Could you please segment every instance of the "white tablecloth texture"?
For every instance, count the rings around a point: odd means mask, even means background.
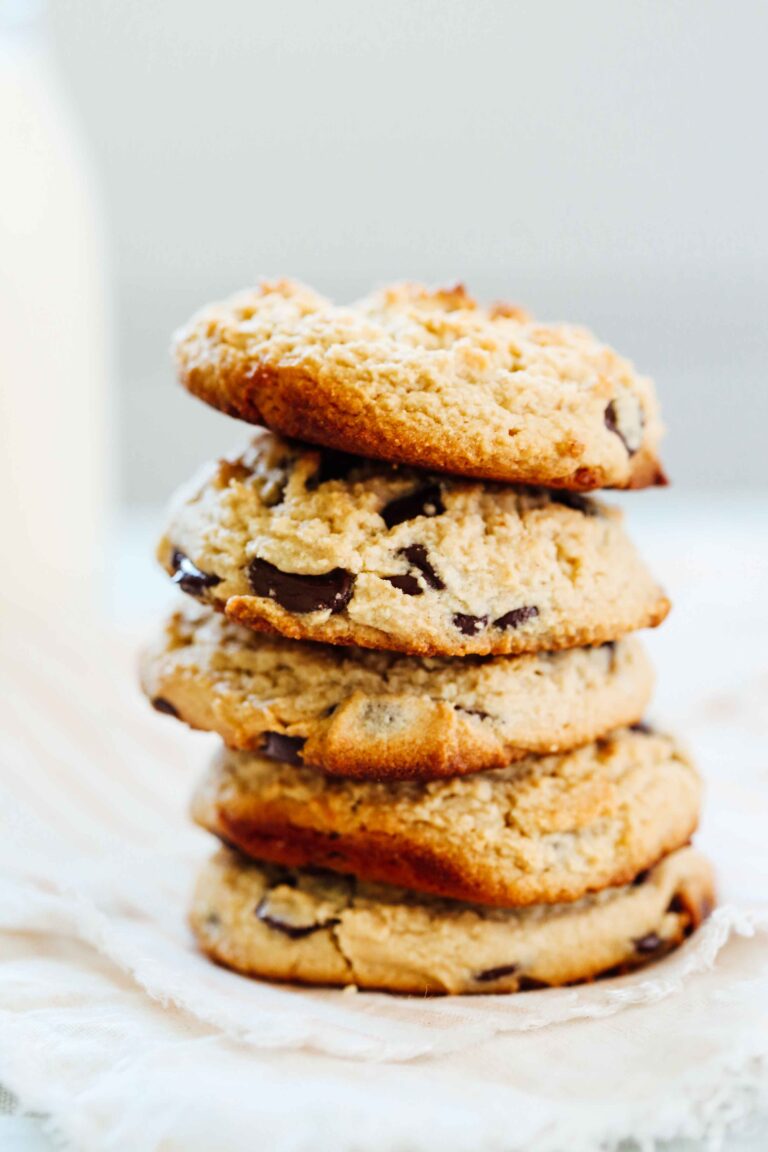
[[[212,965],[197,953],[184,919],[196,868],[213,844],[186,820],[189,791],[216,741],[151,713],[135,687],[136,639],[64,611],[52,621],[0,604],[0,1080],[25,1109],[39,1114],[59,1145],[82,1152],[251,1152],[256,1147],[278,1152],[591,1152],[614,1149],[630,1137],[644,1150],[667,1138],[690,1137],[715,1148],[729,1126],[768,1109],[768,550],[768,519],[708,531],[705,516],[693,527],[662,525],[647,540],[660,554],[679,613],[651,644],[666,685],[651,716],[685,733],[709,782],[700,842],[719,869],[721,905],[704,928],[677,953],[643,973],[578,988],[496,997],[424,999],[254,983]]]

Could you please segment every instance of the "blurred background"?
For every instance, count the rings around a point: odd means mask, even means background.
[[[177,0],[61,0],[48,6],[2,3],[0,87],[6,109],[0,199],[1,324],[3,503],[16,503],[16,534],[77,579],[103,563],[104,532],[121,524],[121,586],[142,579],[130,567],[168,495],[202,460],[240,441],[243,429],[184,395],[173,381],[168,352],[170,333],[199,305],[267,274],[293,275],[344,301],[390,278],[462,279],[476,296],[520,301],[542,318],[585,322],[656,379],[670,431],[665,454],[676,494],[766,499],[768,236],[768,166],[766,144],[768,5],[755,2],[566,0],[323,0],[221,0],[216,5]]]

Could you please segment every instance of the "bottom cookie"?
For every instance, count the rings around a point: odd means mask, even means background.
[[[572,903],[496,909],[423,895],[400,888],[357,881],[354,877],[309,869],[291,869],[250,860],[229,849],[219,850],[199,877],[191,912],[191,925],[203,950],[217,962],[251,976],[306,984],[341,985],[403,993],[466,994],[513,992],[574,983],[627,972],[662,957],[681,943],[714,907],[714,876],[708,861],[688,846],[669,855],[630,885],[605,890]]]

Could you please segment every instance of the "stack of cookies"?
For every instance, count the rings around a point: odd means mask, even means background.
[[[699,819],[700,777],[676,741],[642,724],[653,675],[635,631],[661,623],[670,606],[624,532],[620,513],[583,492],[664,483],[656,452],[661,429],[653,388],[622,359],[582,329],[538,324],[514,307],[479,308],[460,287],[436,292],[414,285],[398,285],[341,308],[299,284],[280,280],[203,311],[176,338],[178,374],[190,392],[231,415],[262,427],[241,454],[214,463],[177,496],[158,557],[185,597],[142,662],[144,687],[156,708],[222,737],[223,745],[193,801],[194,818],[223,844],[204,870],[194,896],[191,924],[204,951],[226,966],[264,978],[420,993],[515,992],[626,972],[668,953],[700,923],[714,903],[711,867],[688,843]]]

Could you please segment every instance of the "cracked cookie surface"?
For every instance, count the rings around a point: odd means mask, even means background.
[[[224,848],[203,868],[193,900],[190,922],[202,949],[217,962],[251,976],[308,984],[344,985],[414,994],[472,994],[514,992],[578,982],[630,971],[666,956],[710,914],[715,898],[712,869],[695,849],[683,848],[667,856],[634,884],[606,890],[573,903],[500,910],[425,896],[399,888],[365,883],[348,876],[284,868],[248,859]]]
[[[172,714],[194,727],[217,732],[228,746],[309,764],[339,775],[375,778],[434,778],[505,766],[532,753],[546,754],[579,746],[642,717],[650,696],[653,676],[645,651],[635,637],[598,647],[512,657],[423,658],[287,640],[241,627],[210,608],[186,600],[167,620],[157,640],[142,656],[142,686],[158,711]]]
[[[662,432],[654,386],[627,362],[581,327],[537,323],[519,309],[503,305],[483,309],[460,287],[432,291],[420,284],[393,284],[348,307],[339,307],[298,282],[281,280],[264,283],[223,303],[207,306],[175,336],[175,357],[180,380],[190,392],[224,412],[308,442],[389,461],[480,478],[582,490],[606,487],[640,487],[665,481],[656,451]]]
[[[293,866],[313,865],[451,898],[501,906],[570,901],[607,886],[627,883],[667,852],[686,844],[698,822],[701,786],[697,771],[671,738],[651,732],[623,729],[591,745],[557,756],[531,757],[503,769],[440,780],[379,782],[330,776],[309,766],[277,762],[254,754],[223,751],[193,797],[193,816],[200,825],[251,856]]]
[[[292,638],[399,651],[416,655],[515,654],[603,643],[663,620],[670,606],[623,530],[620,512],[577,494],[478,482],[433,475],[311,448],[262,432],[240,456],[215,463],[178,494],[157,556],[181,588],[253,629],[279,632]]]

